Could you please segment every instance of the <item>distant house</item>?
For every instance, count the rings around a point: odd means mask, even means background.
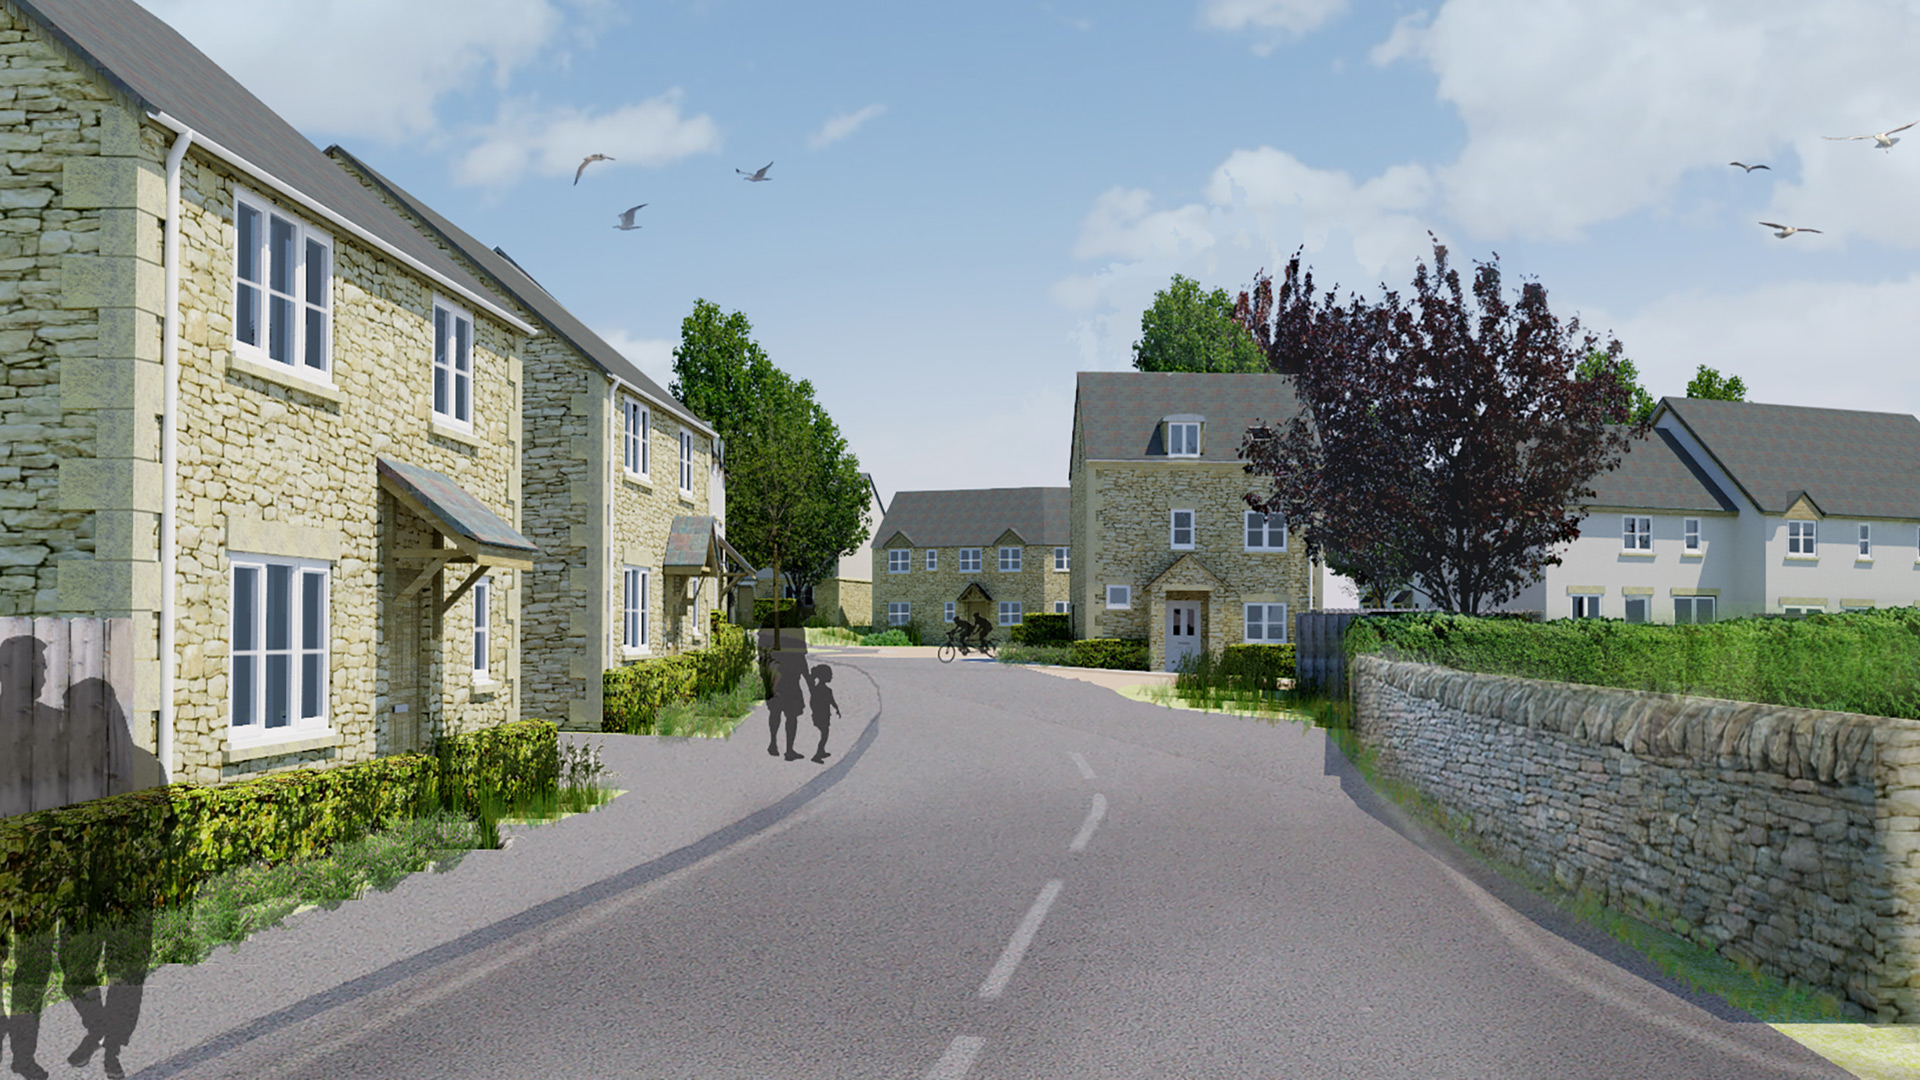
[[[525,647],[521,668],[523,712],[575,729],[599,730],[602,716],[602,672],[628,661],[699,646],[712,609],[724,606],[727,587],[750,569],[725,538],[725,496],[715,430],[586,326],[499,248],[491,248],[337,145],[328,155],[414,224],[437,247],[494,290],[517,315],[540,331],[525,347],[516,408],[525,410],[516,432],[524,467],[524,516],[541,553],[525,576],[521,615]]]
[[[869,472],[859,475],[868,490],[870,521],[868,535],[858,548],[838,560],[835,574],[808,587],[798,598],[801,608],[812,611],[813,616],[843,626],[865,625],[872,613],[872,542],[887,511]],[[761,567],[755,578],[755,598],[771,599],[774,594],[771,567]],[[791,583],[782,583],[781,595],[788,599],[797,599]]]
[[[1266,479],[1248,475],[1238,452],[1250,424],[1289,422],[1299,410],[1287,376],[1271,374],[1080,372],[1077,383],[1070,461],[1071,598],[1075,636],[1148,639],[1153,669],[1169,669],[1204,646],[1217,653],[1229,644],[1289,642],[1291,614],[1312,608],[1315,571],[1281,519],[1248,511],[1243,495],[1268,491]]]
[[[1067,613],[1069,600],[1069,489],[1038,487],[896,492],[875,535],[872,550],[872,624],[877,631],[892,626],[918,626],[924,642],[943,637],[953,621],[981,616],[996,627],[1012,628],[1034,613]],[[995,639],[1006,641],[1005,629]]]
[[[523,529],[518,389],[529,325],[457,260],[428,240],[186,40],[131,0],[40,0],[0,6],[7,61],[0,126],[9,154],[3,213],[14,256],[0,265],[0,335],[11,385],[0,406],[1,608],[6,614],[132,617],[138,635],[131,734],[177,780],[212,782],[277,769],[355,761],[422,746],[430,736],[518,718],[523,575],[540,553]]]
[[[1561,551],[1562,561],[1506,607],[1541,612],[1547,617],[1612,617],[1634,622],[1697,622],[1758,613],[1789,614],[1920,604],[1920,419],[1903,414],[1667,397],[1656,409],[1653,435],[1634,444],[1618,469],[1595,478],[1580,537]]]

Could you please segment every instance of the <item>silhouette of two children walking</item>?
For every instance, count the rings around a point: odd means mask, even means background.
[[[832,754],[826,749],[832,716],[840,712],[831,687],[832,671],[828,664],[808,667],[803,629],[781,630],[777,642],[773,630],[761,630],[760,652],[763,668],[771,667],[772,690],[768,703],[770,741],[768,751],[769,755],[780,756],[779,739],[783,722],[785,731],[785,761],[800,760],[804,755],[795,751],[794,744],[800,715],[810,703],[813,723],[819,733],[819,742],[811,761],[822,764]]]

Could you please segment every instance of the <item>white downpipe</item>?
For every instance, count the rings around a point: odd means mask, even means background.
[[[163,246],[164,282],[164,323],[162,349],[164,392],[161,441],[162,509],[160,528],[161,587],[158,653],[160,668],[160,716],[157,728],[157,753],[165,784],[174,779],[175,682],[177,661],[175,640],[177,553],[177,482],[180,312],[179,307],[181,187],[180,175],[186,153],[195,136],[192,130],[182,130],[174,140],[166,162],[166,215]]]

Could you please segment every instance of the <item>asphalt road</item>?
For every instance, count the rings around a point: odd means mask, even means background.
[[[515,844],[330,911],[312,911],[195,966],[155,971],[125,1064],[142,1076],[348,1079],[362,1077],[906,1078],[1389,1077],[1451,1078],[1843,1078],[1849,1075],[1762,1023],[1665,983],[1637,957],[1568,924],[1376,800],[1317,731],[1134,704],[1103,688],[1003,665],[823,653],[842,709],[827,766],[767,756],[761,712],[725,742],[595,736],[630,793],[599,812],[517,834]],[[48,1011],[41,1058],[59,1077],[80,1029],[67,1005]]]

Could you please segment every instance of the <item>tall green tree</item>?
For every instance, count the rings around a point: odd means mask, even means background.
[[[1151,307],[1141,317],[1142,338],[1134,344],[1134,365],[1137,370],[1152,372],[1186,371],[1223,373],[1267,371],[1265,355],[1244,325],[1236,319],[1234,301],[1223,288],[1204,295],[1198,282],[1176,273],[1169,288],[1157,292]]]
[[[1746,400],[1746,388],[1739,376],[1723,377],[1717,370],[1701,364],[1687,386],[1685,396],[1689,398],[1722,400],[1739,402]]]
[[[1575,377],[1582,380],[1592,380],[1604,370],[1612,369],[1620,391],[1607,402],[1615,415],[1624,418],[1615,422],[1642,424],[1649,422],[1658,404],[1641,384],[1636,366],[1626,357],[1613,358],[1603,351],[1596,350],[1589,353],[1575,368]]]
[[[752,336],[751,324],[742,312],[723,313],[717,304],[701,299],[683,323],[681,344],[674,351],[674,378],[669,391],[714,427],[727,447],[723,467],[727,480],[727,530],[729,540],[757,566],[775,568],[775,581],[792,584],[797,594],[831,572],[841,555],[854,553],[866,541],[871,513],[860,466],[834,421],[816,401],[811,381],[795,380],[775,366]]]

